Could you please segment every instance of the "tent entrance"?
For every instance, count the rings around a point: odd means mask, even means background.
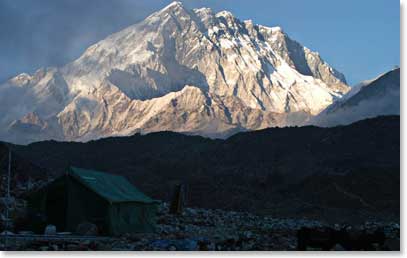
[[[67,199],[66,190],[66,186],[61,182],[55,183],[57,184],[52,185],[47,193],[46,198],[45,213],[48,223],[55,225],[58,231],[64,230],[66,226]]]

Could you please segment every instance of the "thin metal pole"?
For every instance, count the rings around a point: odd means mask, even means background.
[[[6,227],[5,246],[5,250],[7,250],[8,244],[8,238],[9,222],[9,213],[10,195],[10,187],[11,169],[11,151],[9,148],[9,153],[8,170],[7,187],[7,191],[6,210]]]
[[[7,198],[10,199],[10,186],[11,170],[11,150],[9,150],[9,155],[8,170],[8,175],[7,190]]]

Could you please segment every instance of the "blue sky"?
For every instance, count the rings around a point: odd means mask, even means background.
[[[324,59],[334,67],[345,74],[350,85],[354,84],[362,80],[369,79],[392,68],[400,63],[400,2],[395,0],[255,0],[184,0],[184,5],[190,8],[207,6],[219,11],[224,9],[230,11],[242,20],[251,19],[256,23],[271,26],[281,26],[289,36],[311,49],[319,52]],[[31,72],[43,66],[59,66],[75,59],[90,45],[112,33],[136,22],[171,2],[166,0],[17,0],[0,0],[0,81],[22,72]]]

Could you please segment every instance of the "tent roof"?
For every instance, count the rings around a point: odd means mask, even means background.
[[[112,203],[119,202],[131,202],[152,203],[159,202],[152,199],[141,192],[125,178],[121,176],[109,174],[92,170],[83,169],[81,168],[71,167],[68,174],[72,176],[78,180],[93,191],[108,201]]]

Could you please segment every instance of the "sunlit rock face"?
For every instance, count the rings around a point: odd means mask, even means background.
[[[288,37],[280,27],[267,27],[254,24],[250,21],[241,21],[225,10],[216,14],[209,8],[187,10],[180,2],[175,2],[142,21],[110,36],[91,46],[76,60],[62,67],[41,69],[33,75],[21,74],[0,86],[0,111],[4,114],[0,119],[0,137],[6,141],[13,134],[13,141],[23,143],[45,139],[73,140],[84,141],[102,137],[169,130],[213,137],[226,137],[239,131],[260,129],[275,126],[302,125],[349,91],[344,76],[321,59],[318,53],[313,52]],[[38,124],[31,133],[29,124],[31,120]],[[35,114],[31,118],[27,119],[27,114]]]
[[[321,126],[327,126],[346,125],[354,122],[363,119],[386,115],[400,115],[400,69],[398,68],[381,75],[374,79],[366,81],[354,86],[341,100],[334,103],[327,108],[317,116],[310,119],[309,123]]]

